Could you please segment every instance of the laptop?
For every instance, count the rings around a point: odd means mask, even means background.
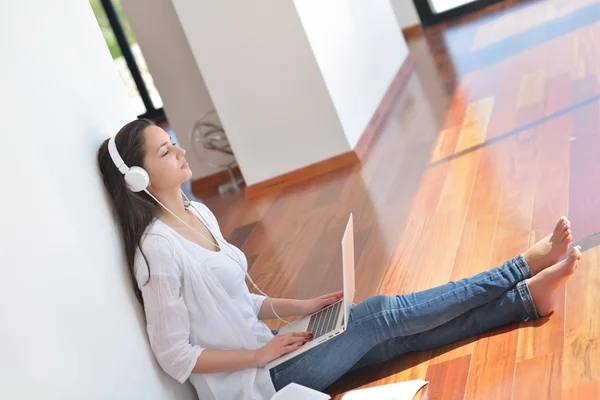
[[[303,346],[272,361],[265,366],[268,370],[287,361],[321,344],[345,331],[349,317],[354,298],[355,288],[355,281],[353,215],[351,213],[341,242],[342,252],[343,297],[340,301],[330,305],[323,309],[311,315],[305,316],[285,326],[279,330],[279,334],[294,332],[313,332],[312,337]]]

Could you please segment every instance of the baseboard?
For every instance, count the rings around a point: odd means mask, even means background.
[[[423,26],[420,24],[416,24],[404,28],[403,27],[402,32],[406,40],[409,40],[420,36],[424,34]]]
[[[342,154],[290,172],[268,180],[246,187],[245,192],[246,199],[254,198],[268,192],[288,186],[311,178],[346,166],[360,162],[355,151],[350,151]]]
[[[194,180],[192,182],[192,193],[198,193],[218,186],[229,181],[230,177],[228,171],[224,170],[208,176]],[[237,177],[241,176],[241,173],[239,167],[235,167],[233,170],[234,175]]]
[[[365,160],[373,142],[380,131],[381,124],[389,112],[397,97],[405,86],[414,68],[414,61],[412,55],[409,53],[389,87],[372,117],[356,145],[354,150],[361,161]]]
[[[343,167],[357,163],[365,159],[373,142],[376,138],[381,124],[387,115],[397,97],[406,84],[410,75],[414,68],[414,60],[409,53],[390,85],[355,147],[353,150],[294,171],[252,185],[245,188],[245,195],[247,199],[259,196],[267,192],[282,188]],[[229,176],[226,170],[215,174],[192,181],[192,191],[196,193],[219,185],[228,181]],[[241,175],[238,167],[233,171],[237,177]]]

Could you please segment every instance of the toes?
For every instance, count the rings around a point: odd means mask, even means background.
[[[554,230],[554,234],[559,236],[563,234],[566,230],[570,229],[570,222],[567,218],[563,216],[559,220],[556,225]]]
[[[573,259],[574,260],[579,260],[581,257],[581,246],[574,246],[569,254],[569,257]]]
[[[557,223],[556,228],[555,226],[555,231],[557,231],[562,230],[562,229],[568,221],[566,217],[562,216]]]
[[[562,233],[561,240],[560,238],[561,243],[563,242],[572,240],[571,230],[569,228]]]

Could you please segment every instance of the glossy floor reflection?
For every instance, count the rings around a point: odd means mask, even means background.
[[[585,0],[548,0],[531,2],[512,1],[442,28],[434,28],[408,44],[417,66],[385,122],[369,156],[362,166],[348,167],[248,202],[238,197],[203,196],[220,221],[224,235],[246,252],[251,265],[251,275],[269,295],[306,298],[341,288],[340,240],[348,213],[355,214],[357,301],[374,294],[395,294],[420,290],[480,272],[516,255],[551,231],[557,219],[564,214],[570,218],[575,239],[587,244],[578,270],[561,295],[558,310],[550,317],[531,323],[508,327],[453,346],[417,354],[345,378],[329,389],[336,397],[353,388],[416,378],[432,382],[420,397],[431,399],[596,399],[600,390],[600,283],[597,233],[600,229],[600,62],[600,42],[593,39],[600,34],[600,2]]]

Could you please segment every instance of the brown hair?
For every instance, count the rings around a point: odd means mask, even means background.
[[[126,185],[123,174],[119,171],[110,157],[108,150],[109,138],[103,142],[98,151],[97,159],[104,183],[112,201],[112,205],[120,226],[125,247],[126,257],[130,272],[132,276],[135,294],[139,301],[143,303],[141,292],[136,283],[134,268],[135,255],[144,231],[157,214],[158,204],[145,192],[132,192]],[[144,168],[143,162],[145,155],[145,141],[144,132],[145,128],[155,125],[153,121],[146,119],[137,119],[125,125],[116,135],[115,142],[120,155],[128,167],[137,166]],[[148,282],[150,278],[150,269],[145,255],[141,252],[144,257],[148,271]]]

